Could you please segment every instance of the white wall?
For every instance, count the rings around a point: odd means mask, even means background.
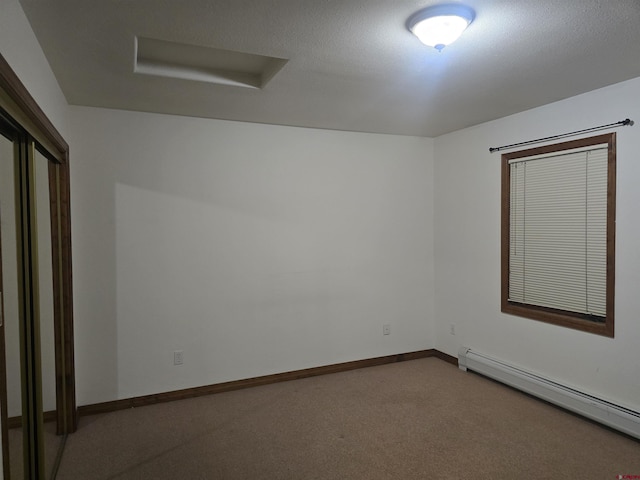
[[[639,410],[640,387],[637,380],[640,299],[639,217],[640,141],[636,126],[618,129],[618,185],[616,301],[616,338],[610,339],[500,313],[500,155],[488,153],[488,147],[573,130],[630,117],[640,122],[640,78],[432,140],[319,131],[192,119],[84,108],[68,108],[17,0],[1,0],[0,5],[0,50],[71,146],[76,348],[78,399],[81,404],[434,346],[455,356],[460,345],[470,346]],[[172,350],[184,349],[185,365],[172,367]],[[392,336],[381,337],[381,323],[392,324]],[[448,333],[454,323],[457,335]]]
[[[433,347],[433,141],[426,139],[333,132],[221,122],[93,109],[73,108],[73,126],[68,117],[69,109],[17,0],[3,0],[0,4],[0,51],[71,147],[75,338],[78,403],[84,404],[314,366]],[[172,351],[184,349],[185,365],[173,367]],[[383,323],[391,324],[392,334],[384,338],[381,333]]]
[[[640,78],[440,137],[435,140],[435,182],[436,289],[437,349],[456,356],[459,346],[466,346],[511,362],[636,409],[640,410],[640,352],[638,348],[640,299],[640,198],[639,125],[617,129],[617,197],[615,338],[611,339],[500,313],[500,153],[489,154],[488,148],[596,126],[629,118],[640,121]],[[455,325],[455,335],[450,334],[450,325]]]
[[[63,136],[67,136],[68,130],[66,114],[68,107],[65,99],[53,74],[18,0],[0,0],[0,52],[37,102],[40,107]]]
[[[72,111],[72,202],[78,391],[79,404],[154,393],[433,347],[433,180],[432,139],[362,134],[240,123],[76,107]],[[173,366],[173,350],[184,350],[184,366]],[[382,336],[382,325],[391,324],[391,336]]]

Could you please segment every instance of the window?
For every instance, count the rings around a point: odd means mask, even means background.
[[[502,312],[612,337],[614,333],[614,282],[615,206],[615,168],[616,164],[615,133],[611,133],[502,155],[502,253]]]

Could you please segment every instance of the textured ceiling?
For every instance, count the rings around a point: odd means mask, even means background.
[[[468,0],[464,2],[476,10],[476,19],[458,41],[439,52],[421,44],[405,27],[406,19],[418,9],[443,2],[420,0],[20,0],[26,14],[65,95],[70,104],[296,126],[432,137],[640,76],[640,0]],[[135,36],[290,60],[261,90],[134,73]]]

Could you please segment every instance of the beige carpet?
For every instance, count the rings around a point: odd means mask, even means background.
[[[23,455],[23,447],[22,443],[23,439],[21,428],[8,429],[9,449],[10,476],[11,480],[24,480],[24,475],[23,464],[24,460]],[[44,444],[45,450],[44,455],[46,476],[47,480],[52,477],[59,450],[62,447],[63,437],[56,435],[56,427],[55,422],[46,422],[44,425]]]
[[[585,420],[472,373],[466,373],[438,359],[430,358],[351,371],[82,418],[78,432],[69,436],[57,480],[142,479],[166,480],[231,479],[505,479],[615,479],[619,475],[640,475],[640,442]]]

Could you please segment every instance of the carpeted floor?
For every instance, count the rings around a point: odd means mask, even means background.
[[[10,474],[11,480],[20,480],[24,479],[23,460],[22,429],[20,428],[8,429]],[[56,427],[55,422],[46,422],[44,425],[44,448],[45,446],[44,459],[46,477],[51,478],[59,452],[63,442],[63,437],[56,435]]]
[[[547,479],[614,479],[621,475],[640,475],[640,441],[632,439],[474,374],[464,372],[436,358],[427,358],[237,391],[81,418],[79,430],[68,438],[57,480],[140,480],[333,479]]]

